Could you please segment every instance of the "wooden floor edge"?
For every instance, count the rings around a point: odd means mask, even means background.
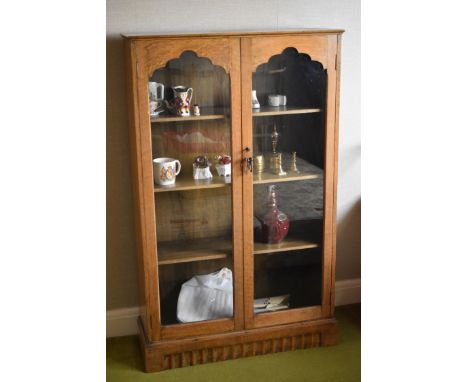
[[[144,360],[145,372],[152,372],[207,363],[286,351],[304,349],[319,346],[326,346],[335,344],[337,340],[336,331],[337,323],[335,318],[326,319],[289,324],[249,330],[235,331],[222,334],[210,335],[156,342],[149,342],[139,317],[138,322],[140,343]]]

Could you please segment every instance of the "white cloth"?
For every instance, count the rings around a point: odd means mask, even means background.
[[[177,307],[177,318],[182,323],[208,320],[233,316],[233,295],[232,272],[229,268],[222,268],[220,271],[205,275],[201,275],[195,276],[183,284],[179,295]]]

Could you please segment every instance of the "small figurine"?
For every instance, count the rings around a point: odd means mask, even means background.
[[[292,152],[292,156],[291,163],[289,171],[295,173],[300,173],[300,172],[297,167],[297,161],[296,152]]]
[[[227,177],[231,175],[231,157],[228,155],[221,155],[215,157],[216,161],[217,161],[216,168],[219,176],[225,176]]]
[[[200,116],[200,109],[198,104],[194,104],[193,107],[193,114],[196,116]]]
[[[210,179],[213,177],[210,171],[210,168],[211,164],[207,157],[205,156],[198,156],[193,163],[193,177],[195,180]]]

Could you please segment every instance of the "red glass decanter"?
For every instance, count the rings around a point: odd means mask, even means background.
[[[267,212],[263,216],[261,220],[263,242],[270,244],[276,244],[281,242],[285,238],[288,233],[289,227],[289,219],[286,214],[280,211],[277,206],[275,186],[273,185],[268,187],[268,201],[266,205]]]

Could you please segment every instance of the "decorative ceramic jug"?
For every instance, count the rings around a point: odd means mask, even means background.
[[[192,88],[188,88],[183,86],[176,86],[172,88],[173,94],[173,98],[168,103],[166,100],[166,105],[168,109],[172,114],[184,117],[185,116],[190,116],[190,103],[192,98],[193,90]]]
[[[277,207],[276,194],[274,185],[268,187],[268,201],[266,205],[267,211],[260,220],[261,220],[263,242],[270,244],[278,244],[285,238],[289,230],[289,219],[286,214],[280,211]]]

